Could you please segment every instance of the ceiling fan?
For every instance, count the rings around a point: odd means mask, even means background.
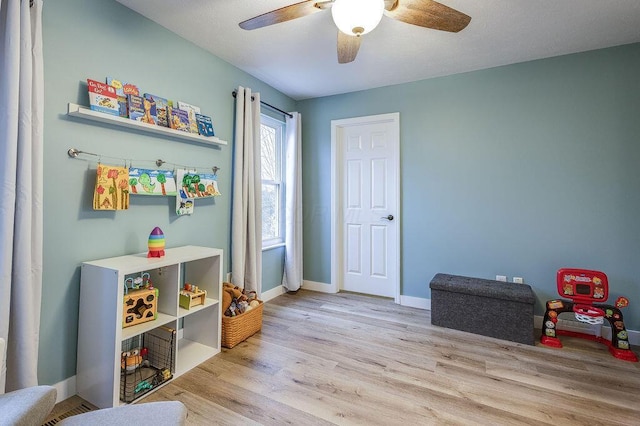
[[[459,32],[467,26],[471,19],[468,15],[432,0],[327,0],[323,1],[307,0],[271,11],[241,22],[239,26],[247,31],[307,16],[311,14],[331,8],[334,21],[338,29],[337,48],[338,62],[342,64],[354,61],[358,52],[361,41],[361,36],[369,32],[377,26],[381,19],[383,14],[391,18],[407,23],[427,28],[451,32]]]

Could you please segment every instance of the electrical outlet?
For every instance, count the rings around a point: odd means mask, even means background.
[[[523,284],[524,282],[522,277],[513,277],[513,281],[514,283]]]
[[[496,275],[496,281],[507,282],[507,276],[501,275]]]
[[[227,282],[229,282],[230,284],[231,280],[231,272],[229,272],[228,274],[227,272],[226,281]]]

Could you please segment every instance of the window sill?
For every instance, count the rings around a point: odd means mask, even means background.
[[[263,246],[262,249],[263,252],[282,247],[284,247],[286,244],[283,242],[279,243],[273,244],[267,246]]]

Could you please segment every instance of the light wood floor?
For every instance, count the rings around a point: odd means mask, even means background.
[[[262,331],[231,350],[226,350],[147,397],[141,403],[162,400],[180,400],[189,408],[188,424],[199,425],[226,424],[231,425],[322,425],[326,424],[391,425],[469,424],[512,425],[524,424],[589,425],[640,425],[640,364],[613,359],[604,345],[583,339],[563,337],[564,349],[523,345],[433,326],[428,311],[399,306],[386,299],[346,293],[331,295],[301,290],[295,295],[285,294],[265,304]]]

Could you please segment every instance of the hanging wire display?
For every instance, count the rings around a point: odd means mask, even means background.
[[[83,151],[76,148],[69,148],[67,153],[70,158],[83,159],[79,157],[83,155],[97,157],[97,162],[101,163],[103,159],[107,159],[122,162],[125,167],[132,167],[133,162],[140,163],[154,163],[157,167],[161,167],[166,164],[178,168],[193,170],[212,170],[215,176],[220,169],[218,166],[209,167],[189,165],[185,165],[169,162],[162,159],[149,160],[147,159],[132,159],[128,158],[111,156]]]

